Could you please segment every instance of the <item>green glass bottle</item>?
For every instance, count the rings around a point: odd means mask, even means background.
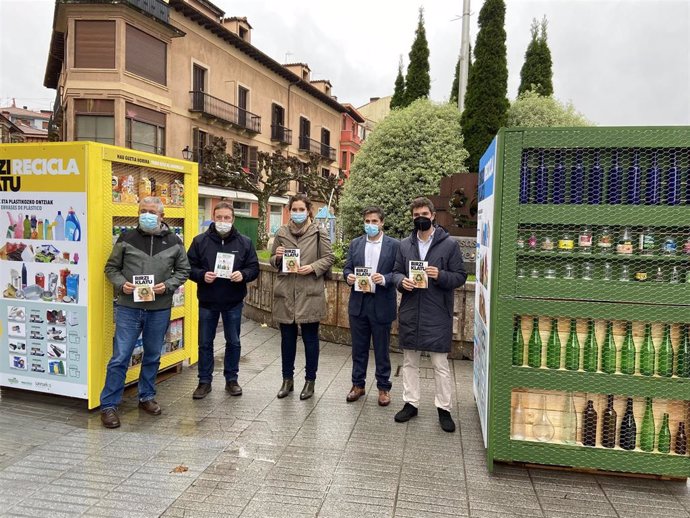
[[[575,319],[571,319],[570,326],[570,331],[566,345],[565,357],[565,366],[567,370],[575,371],[579,370],[580,364],[580,348]]]
[[[652,337],[652,327],[650,323],[645,324],[645,337],[640,352],[640,365],[639,369],[641,374],[645,376],[651,376],[654,374],[655,358],[655,349]]]
[[[627,321],[627,326],[625,338],[621,350],[621,364],[620,369],[621,373],[631,375],[635,373],[635,367],[636,353],[632,330],[632,323]]]
[[[528,363],[529,367],[537,368],[541,367],[542,342],[539,330],[539,317],[533,317],[533,327],[528,346]]]
[[[655,438],[655,424],[654,420],[652,398],[648,397],[646,399],[646,406],[642,424],[640,442],[640,448],[646,452],[651,452],[654,450]]]
[[[561,343],[558,331],[558,319],[553,318],[551,322],[551,332],[548,340],[546,357],[547,367],[551,369],[559,369],[561,365]]]
[[[670,324],[665,324],[664,329],[664,334],[662,342],[660,346],[657,358],[657,375],[664,377],[671,377],[673,373],[674,355],[670,332],[671,328]]]
[[[671,434],[669,424],[669,413],[664,413],[661,427],[659,432],[657,449],[661,453],[670,453],[671,439]]]
[[[522,366],[524,363],[524,340],[522,332],[521,323],[521,316],[516,316],[515,318],[513,335],[512,358],[512,366]]]
[[[584,350],[583,367],[586,372],[597,372],[598,368],[598,346],[595,333],[595,322],[591,318],[588,323],[588,333],[584,345]]]
[[[676,371],[677,376],[686,378],[690,378],[690,333],[688,329],[688,325],[683,325],[681,330],[682,332],[681,342],[678,349],[678,353]]]
[[[604,373],[613,374],[616,372],[616,347],[613,335],[613,322],[607,322],[606,334],[602,349],[602,358],[601,369]]]

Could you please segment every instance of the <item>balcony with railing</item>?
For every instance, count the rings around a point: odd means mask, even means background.
[[[292,130],[284,126],[277,124],[273,124],[271,127],[271,141],[279,142],[279,143],[288,145],[292,144]]]
[[[205,117],[227,123],[254,133],[261,133],[261,117],[244,109],[210,95],[202,91],[191,91],[191,104],[190,111],[200,113]]]
[[[127,3],[137,8],[143,12],[150,15],[159,20],[165,23],[169,23],[169,8],[168,4],[160,0],[127,0]]]
[[[299,150],[302,151],[315,153],[332,162],[336,160],[336,150],[328,145],[304,135],[299,136]]]

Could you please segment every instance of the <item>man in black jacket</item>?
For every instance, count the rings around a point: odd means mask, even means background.
[[[193,394],[193,399],[203,399],[211,390],[212,377],[214,366],[214,351],[213,344],[219,319],[222,315],[225,340],[224,376],[226,380],[226,390],[233,396],[242,396],[242,390],[238,382],[239,363],[241,351],[240,334],[243,300],[247,293],[247,284],[257,278],[259,273],[259,264],[254,246],[249,238],[241,234],[233,227],[234,217],[234,209],[228,202],[220,202],[213,208],[214,221],[206,232],[195,237],[188,251],[188,256],[191,267],[190,279],[198,284],[197,296],[199,301],[199,357],[198,370],[199,384]]]
[[[399,345],[403,352],[403,399],[405,404],[402,410],[395,415],[395,422],[405,422],[417,415],[420,397],[419,362],[422,350],[429,353],[434,370],[436,392],[435,401],[442,430],[452,432],[456,429],[450,413],[452,406],[452,382],[447,356],[451,349],[454,297],[454,290],[465,283],[466,275],[459,246],[444,229],[433,225],[435,216],[434,206],[428,198],[420,197],[412,200],[411,209],[414,226],[412,234],[401,242],[393,271],[395,284],[402,295],[399,311]],[[426,279],[412,280],[416,275],[410,275],[410,262],[426,261]]]

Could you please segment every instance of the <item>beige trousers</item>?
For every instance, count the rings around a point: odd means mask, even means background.
[[[432,353],[430,355],[432,364],[434,369],[435,389],[435,407],[450,411],[452,407],[452,384],[447,353]],[[404,349],[403,352],[403,400],[417,408],[419,407],[420,396],[419,365],[421,355],[421,351]]]

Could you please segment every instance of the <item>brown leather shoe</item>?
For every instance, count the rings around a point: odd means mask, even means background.
[[[156,416],[161,414],[161,408],[159,404],[154,400],[149,400],[147,401],[140,401],[138,406],[148,414]]]
[[[362,387],[355,386],[353,385],[349,393],[348,393],[346,398],[347,402],[354,402],[358,400],[360,398],[365,395],[365,389]]]
[[[390,396],[389,391],[381,390],[379,390],[378,401],[378,405],[380,406],[384,406],[384,407],[389,405],[391,401],[391,397]]]
[[[114,408],[109,408],[101,412],[101,420],[104,427],[111,429],[120,427],[120,421],[118,416]]]

